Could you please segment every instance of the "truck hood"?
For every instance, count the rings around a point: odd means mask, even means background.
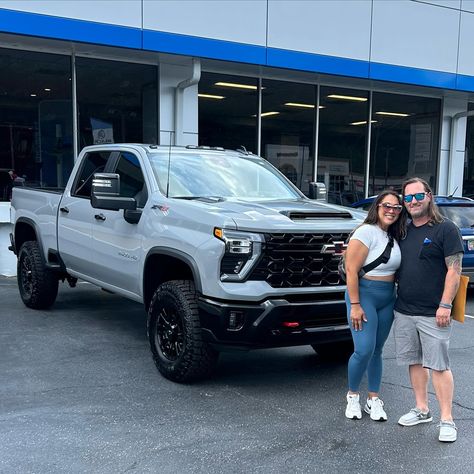
[[[265,201],[227,200],[210,204],[214,212],[218,212],[223,217],[224,215],[234,221],[237,229],[253,231],[293,231],[316,230],[330,230],[336,228],[340,230],[351,230],[363,220],[363,215],[348,208],[307,199],[294,199],[296,200]]]

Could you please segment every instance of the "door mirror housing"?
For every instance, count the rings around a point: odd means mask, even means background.
[[[120,196],[120,175],[115,173],[95,173],[93,177],[91,195],[91,204],[93,208],[109,210],[116,210],[127,209],[136,210],[136,200],[133,198]]]
[[[324,201],[327,201],[327,190],[324,182],[310,182],[309,185],[309,198],[312,199]]]

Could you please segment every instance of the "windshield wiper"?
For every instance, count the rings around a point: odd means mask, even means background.
[[[225,200],[225,198],[218,196],[173,196],[174,199],[194,200],[198,200],[204,202],[210,202],[212,203],[217,202],[221,202]]]

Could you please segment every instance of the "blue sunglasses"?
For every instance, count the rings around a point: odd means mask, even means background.
[[[430,194],[425,192],[419,192],[421,193],[409,194],[404,196],[403,198],[404,202],[408,203],[412,202],[412,201],[414,197],[417,201],[421,201],[424,200],[427,194]]]

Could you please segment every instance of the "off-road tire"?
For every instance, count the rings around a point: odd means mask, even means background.
[[[162,283],[154,293],[148,310],[147,327],[148,337],[155,364],[162,375],[173,382],[187,383],[208,378],[214,370],[218,359],[218,352],[203,340],[198,310],[196,293],[193,282],[186,280],[176,280]]]
[[[347,361],[352,354],[354,350],[353,342],[351,339],[346,341],[341,341],[332,343],[314,344],[313,343],[312,347],[322,359],[328,360]]]
[[[37,241],[26,241],[21,247],[18,255],[17,268],[17,278],[20,295],[23,302],[27,307],[35,309],[46,309],[53,305],[56,299],[58,291],[58,278],[56,274],[45,266],[39,245]]]

